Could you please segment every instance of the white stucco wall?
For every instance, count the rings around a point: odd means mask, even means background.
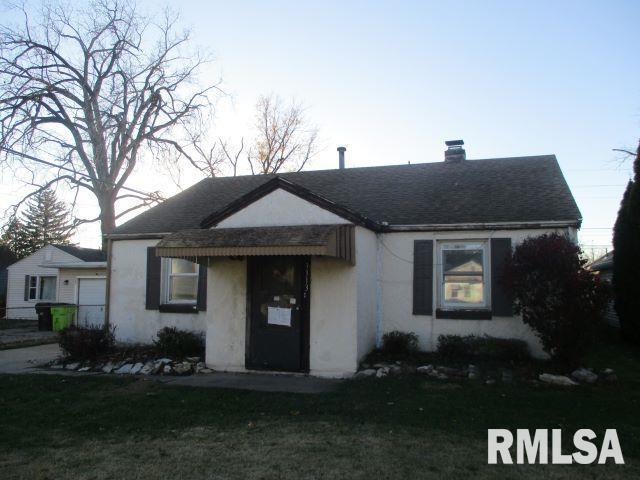
[[[220,222],[215,228],[228,228],[274,226],[306,225],[346,224],[350,222],[339,216],[282,189],[277,189]]]
[[[208,269],[207,290],[207,301],[206,364],[211,368],[223,371],[245,371],[246,320],[246,313],[247,264],[246,259],[240,260],[221,258],[213,259]]]
[[[22,259],[8,267],[7,304],[7,318],[19,318],[38,319],[34,308],[35,304],[44,300],[24,300],[24,295],[25,275],[58,276],[58,268],[42,267],[48,263],[80,262],[81,260],[53,246],[49,245],[38,250],[32,254]],[[53,301],[67,301],[60,299],[60,282],[57,278],[56,297]]]
[[[311,263],[310,339],[310,374],[319,376],[338,377],[347,376],[356,371],[358,359],[357,282],[357,272],[355,267],[345,261],[328,257],[312,257]]]
[[[487,335],[504,338],[517,338],[527,341],[533,354],[537,356],[544,356],[538,338],[522,321],[520,317],[495,317],[490,320],[465,320],[435,319],[434,316],[413,315],[412,310],[413,284],[413,240],[424,239],[434,240],[434,256],[437,251],[437,241],[453,240],[503,238],[511,238],[513,247],[528,237],[554,232],[562,233],[568,231],[563,229],[539,230],[509,230],[450,232],[408,232],[384,234],[382,240],[384,244],[382,260],[382,332],[395,330],[415,332],[419,337],[419,347],[430,352],[436,349],[438,336],[444,334],[469,335]],[[437,305],[437,275],[434,274],[434,312]],[[569,235],[575,235],[575,231],[570,231]],[[434,266],[438,262],[434,257]]]
[[[78,278],[87,277],[95,277],[97,278],[106,276],[106,268],[78,269],[71,269],[63,268],[59,270],[59,278],[58,285],[59,289],[58,294],[58,301],[68,303],[77,303],[78,287]]]
[[[357,359],[360,360],[375,347],[376,335],[376,287],[377,275],[376,271],[377,259],[377,237],[375,233],[362,227],[356,227],[355,237],[356,241],[357,300]]]
[[[116,327],[115,335],[118,341],[137,343],[150,343],[156,336],[158,330],[166,326],[174,326],[179,328],[204,333],[206,328],[206,312],[192,313],[168,313],[155,310],[146,310],[146,270],[147,248],[157,244],[159,240],[116,240],[112,242],[109,317],[110,323]]]

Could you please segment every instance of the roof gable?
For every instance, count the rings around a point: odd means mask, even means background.
[[[238,198],[222,209],[215,212],[206,218],[200,223],[200,227],[205,228],[210,228],[227,219],[270,194],[274,193],[277,190],[285,191],[337,216],[356,224],[373,228],[378,228],[377,224],[363,216],[344,207],[328,200],[314,193],[309,190],[281,177],[275,177],[244,195]],[[334,221],[326,223],[336,223]]]

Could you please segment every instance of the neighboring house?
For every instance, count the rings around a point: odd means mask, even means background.
[[[611,285],[613,278],[613,261],[614,251],[610,251],[605,254],[588,265],[589,270],[596,272],[601,279]],[[608,324],[615,327],[620,327],[619,319],[616,313],[613,300],[608,303],[609,304],[605,313],[605,319]]]
[[[104,323],[106,276],[106,257],[101,250],[84,248],[67,245],[48,245],[8,267],[7,318],[16,318],[37,319],[35,304],[41,302],[54,302],[78,304],[78,323],[99,324]]]
[[[4,317],[6,303],[7,283],[7,267],[16,261],[17,258],[7,245],[0,245],[0,318]]]
[[[445,154],[445,162],[206,179],[124,224],[108,236],[110,244],[108,318],[121,341],[151,342],[159,328],[170,325],[206,334],[206,364],[215,369],[231,371],[252,370],[297,371],[326,376],[348,376],[357,370],[358,363],[381,339],[383,333],[394,330],[417,333],[421,349],[434,350],[440,334],[485,335],[525,339],[538,356],[542,351],[532,331],[512,311],[512,301],[501,283],[502,267],[513,246],[528,237],[551,232],[564,233],[574,240],[582,218],[554,155],[467,161],[461,142],[452,142]]]

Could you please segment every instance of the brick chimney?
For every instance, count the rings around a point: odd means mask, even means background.
[[[453,140],[445,141],[447,148],[444,153],[445,153],[445,162],[453,163],[457,162],[466,161],[466,153],[463,147],[465,141],[461,140]]]

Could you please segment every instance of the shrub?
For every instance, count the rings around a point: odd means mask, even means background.
[[[466,359],[475,357],[493,359],[504,361],[522,361],[529,358],[529,351],[526,342],[516,339],[502,338],[498,338],[487,336],[480,337],[472,335],[467,336],[451,335],[440,335],[438,338],[437,350],[438,354],[447,359]]]
[[[405,355],[409,355],[413,353],[417,350],[418,338],[416,334],[412,332],[391,331],[383,335],[381,350],[384,354],[389,354],[396,355],[400,354]]]
[[[516,313],[521,313],[525,323],[531,327],[539,338],[545,351],[556,361],[564,366],[575,366],[580,360],[595,340],[609,297],[608,289],[597,277],[584,268],[586,261],[582,257],[580,248],[566,237],[558,234],[550,234],[528,239],[517,246],[507,268],[506,276],[513,292]]]
[[[181,359],[188,356],[203,356],[204,352],[204,340],[202,335],[189,331],[179,329],[175,327],[165,327],[157,332],[157,338],[154,342],[155,347],[159,354],[167,356],[172,358]]]
[[[621,332],[624,339],[640,345],[640,272],[638,268],[640,264],[640,145],[633,163],[634,177],[628,184],[622,200],[614,228],[613,241],[614,250],[613,267],[613,286],[615,294],[615,309],[620,321]]]
[[[77,360],[93,360],[99,356],[111,352],[115,344],[114,328],[103,326],[78,326],[72,325],[62,330],[59,334],[59,345],[62,350],[65,357]]]

